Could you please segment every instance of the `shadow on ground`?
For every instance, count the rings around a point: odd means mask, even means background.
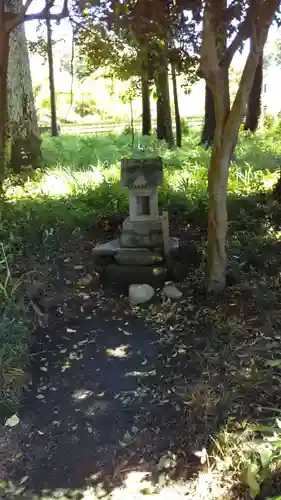
[[[54,296],[48,326],[36,330],[36,341],[33,347],[33,384],[27,392],[20,414],[19,447],[12,463],[14,482],[22,488],[27,498],[82,498],[87,488],[93,498],[103,498],[123,483],[130,472],[148,472],[153,484],[164,484],[167,479],[189,480],[202,466],[196,453],[208,446],[217,432],[229,419],[262,422],[273,414],[266,407],[277,408],[281,401],[279,367],[268,366],[268,360],[281,358],[281,302],[280,289],[281,245],[277,237],[279,206],[268,205],[262,194],[255,198],[239,199],[230,203],[230,261],[235,271],[234,279],[222,298],[215,301],[206,298],[202,289],[203,262],[197,267],[192,266],[189,276],[180,286],[184,296],[179,303],[163,299],[161,291],[157,292],[155,301],[145,309],[131,308],[123,290],[104,289],[95,275],[91,250],[94,241],[85,232],[74,233],[69,241],[60,242],[54,273],[50,261],[50,279]],[[204,255],[204,228],[192,226],[187,229],[174,218],[171,231],[194,240]],[[186,481],[184,496],[191,498],[205,498],[194,494],[192,482]],[[138,491],[148,492],[146,482],[138,484]],[[89,274],[93,277],[87,285],[80,280]],[[140,476],[134,478],[130,488],[135,488]]]

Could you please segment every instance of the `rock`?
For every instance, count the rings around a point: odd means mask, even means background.
[[[169,253],[177,253],[179,249],[179,238],[175,237],[169,237],[168,244]]]
[[[77,281],[78,286],[82,286],[85,287],[90,285],[93,281],[93,276],[89,274],[87,274],[83,276]]]
[[[140,265],[147,266],[154,265],[158,263],[163,261],[163,256],[158,252],[153,252],[147,249],[121,248],[115,253],[115,259],[119,265]]]
[[[104,279],[106,283],[115,283],[120,285],[141,284],[149,284],[155,287],[159,287],[164,286],[164,284],[167,280],[167,271],[166,267],[156,266],[134,266],[130,265],[123,266],[116,264],[108,264],[104,270]]]
[[[176,299],[180,299],[182,296],[183,295],[181,291],[177,289],[174,285],[166,285],[163,289],[163,294],[167,297],[176,300]]]
[[[113,256],[120,247],[120,242],[119,237],[115,239],[111,240],[106,243],[102,244],[99,244],[94,247],[92,251],[94,256],[109,257]]]
[[[153,297],[155,292],[154,291],[153,287],[147,284],[131,284],[129,287],[129,298],[131,303],[135,305],[147,302],[148,301]]]

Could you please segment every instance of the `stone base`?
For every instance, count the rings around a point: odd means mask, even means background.
[[[115,239],[111,240],[106,243],[101,244],[97,244],[93,249],[92,252],[94,256],[105,257],[113,257],[116,252],[116,251],[120,249],[120,242],[119,237]]]
[[[114,257],[115,261],[120,265],[126,265],[149,266],[153,266],[157,265],[163,261],[163,255],[159,252],[153,252],[148,249],[144,248],[121,248],[116,251]]]
[[[131,222],[128,217],[123,224],[122,233],[120,238],[120,242],[122,247],[134,248],[163,248],[163,235],[162,220],[160,217],[158,221],[145,221]]]
[[[140,284],[148,284],[154,287],[160,287],[164,285],[167,280],[167,270],[165,267],[147,266],[131,266],[129,265],[123,266],[116,264],[109,264],[106,268],[104,278],[107,283],[113,283],[121,285]]]

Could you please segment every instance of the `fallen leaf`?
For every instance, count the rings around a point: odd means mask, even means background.
[[[13,415],[5,421],[5,426],[10,427],[14,427],[19,424],[20,421],[18,416],[16,415],[18,414],[15,414]]]
[[[29,478],[29,476],[24,476],[20,481],[19,485],[20,484],[21,485],[25,483]]]

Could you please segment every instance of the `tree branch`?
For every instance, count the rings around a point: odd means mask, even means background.
[[[47,18],[51,20],[56,20],[58,21],[62,19],[67,17],[69,14],[68,4],[68,0],[64,0],[63,6],[61,12],[57,14],[54,14],[50,13],[50,9],[54,2],[51,1],[51,5],[48,4],[42,11],[37,13],[26,15],[24,17],[24,21],[37,20],[46,20]]]
[[[217,44],[216,21],[215,17],[216,1],[218,0],[213,0],[205,8],[203,23],[203,36],[201,50],[200,64],[198,74],[199,72],[199,76],[204,78],[210,87],[219,86],[220,78],[220,68],[217,49]]]
[[[236,52],[240,46],[242,42],[246,40],[251,34],[251,22],[254,16],[254,12],[253,8],[249,7],[247,12],[246,17],[241,23],[237,33],[227,50],[225,56],[221,62],[222,65],[229,66]]]
[[[251,37],[251,47],[242,75],[240,83],[233,105],[226,122],[225,127],[225,140],[230,142],[235,140],[241,122],[246,113],[246,107],[253,82],[260,55],[263,49],[268,35],[268,31],[276,11],[280,3],[280,0],[268,0],[261,5],[259,5],[260,9],[256,13],[256,18],[252,19],[253,23]]]
[[[26,0],[26,2],[18,14],[5,13],[5,28],[8,33],[14,29],[17,26],[26,21],[35,20],[44,20],[49,19],[58,21],[68,16],[69,15],[68,4],[68,0],[64,0],[63,6],[61,12],[57,14],[50,13],[50,10],[54,4],[54,0],[46,0],[46,5],[42,11],[32,14],[26,14],[27,11],[32,4],[33,0]]]
[[[8,33],[14,29],[17,25],[21,24],[24,20],[25,15],[27,11],[31,5],[33,1],[34,0],[26,0],[26,1],[25,5],[23,5],[19,13],[15,14],[9,13],[5,13],[5,28]]]

